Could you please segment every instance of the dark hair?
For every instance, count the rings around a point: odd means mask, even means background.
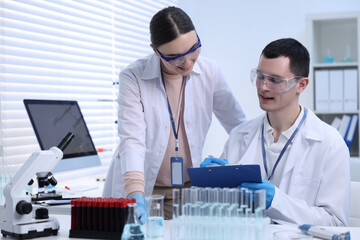
[[[264,56],[267,58],[276,58],[280,56],[288,57],[290,60],[290,70],[295,76],[308,77],[309,73],[309,66],[310,58],[308,50],[299,42],[297,40],[290,38],[284,38],[282,39],[276,40],[270,43],[263,49],[262,54]]]
[[[150,22],[150,28],[151,42],[154,46],[156,48],[163,44],[167,43],[177,38],[181,34],[187,33],[195,29],[195,28],[189,16],[181,9],[177,7],[172,6],[163,9],[154,15]]]

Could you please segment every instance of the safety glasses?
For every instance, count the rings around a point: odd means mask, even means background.
[[[156,51],[163,60],[170,65],[177,66],[179,66],[183,64],[186,60],[187,59],[194,60],[198,57],[200,52],[201,42],[198,36],[197,34],[197,37],[198,41],[196,45],[187,52],[183,54],[178,55],[173,57],[166,57],[162,54],[160,52],[157,48]]]
[[[297,76],[295,76],[291,78],[284,78],[260,72],[255,68],[256,69],[252,69],[250,75],[252,84],[257,86],[255,87],[259,88],[262,84],[266,84],[267,88],[274,92],[279,93],[285,92],[289,90],[293,87],[294,87],[297,81],[303,77]]]

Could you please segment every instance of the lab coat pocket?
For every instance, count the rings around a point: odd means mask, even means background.
[[[292,182],[290,191],[290,195],[305,200],[308,204],[313,205],[315,201],[319,186],[320,182],[320,179],[316,178],[300,176],[301,175],[296,175],[292,177]]]

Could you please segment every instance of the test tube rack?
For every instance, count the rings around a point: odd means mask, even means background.
[[[173,209],[181,210],[181,216],[178,211],[173,214],[173,218],[171,222],[171,240],[223,240],[234,239],[261,240],[265,239],[267,228],[270,224],[270,220],[265,213],[266,191],[260,190],[254,192],[247,189],[223,188],[207,188],[193,187],[182,189],[181,200],[181,204],[178,196],[180,196],[178,190],[173,190],[173,200],[174,202]]]
[[[94,198],[82,197],[71,201],[71,228],[69,232],[69,237],[72,238],[101,239],[121,239],[122,232],[128,216],[128,203],[135,203],[136,199],[114,198]]]

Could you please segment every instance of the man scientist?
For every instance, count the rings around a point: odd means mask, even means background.
[[[299,96],[306,88],[309,82],[308,78],[310,57],[306,48],[295,39],[287,38],[274,41],[267,45],[262,52],[257,68],[251,70],[251,80],[256,87],[260,106],[266,113],[259,117],[241,124],[232,130],[221,157],[230,163],[251,164],[260,164],[263,183],[242,183],[241,187],[245,187],[251,190],[266,189],[266,213],[273,221],[280,220],[298,224],[310,224],[324,226],[346,226],[349,220],[350,204],[350,184],[349,151],[343,139],[336,129],[323,122],[310,110],[299,104]],[[209,158],[204,160],[202,166],[227,162],[225,160]]]

